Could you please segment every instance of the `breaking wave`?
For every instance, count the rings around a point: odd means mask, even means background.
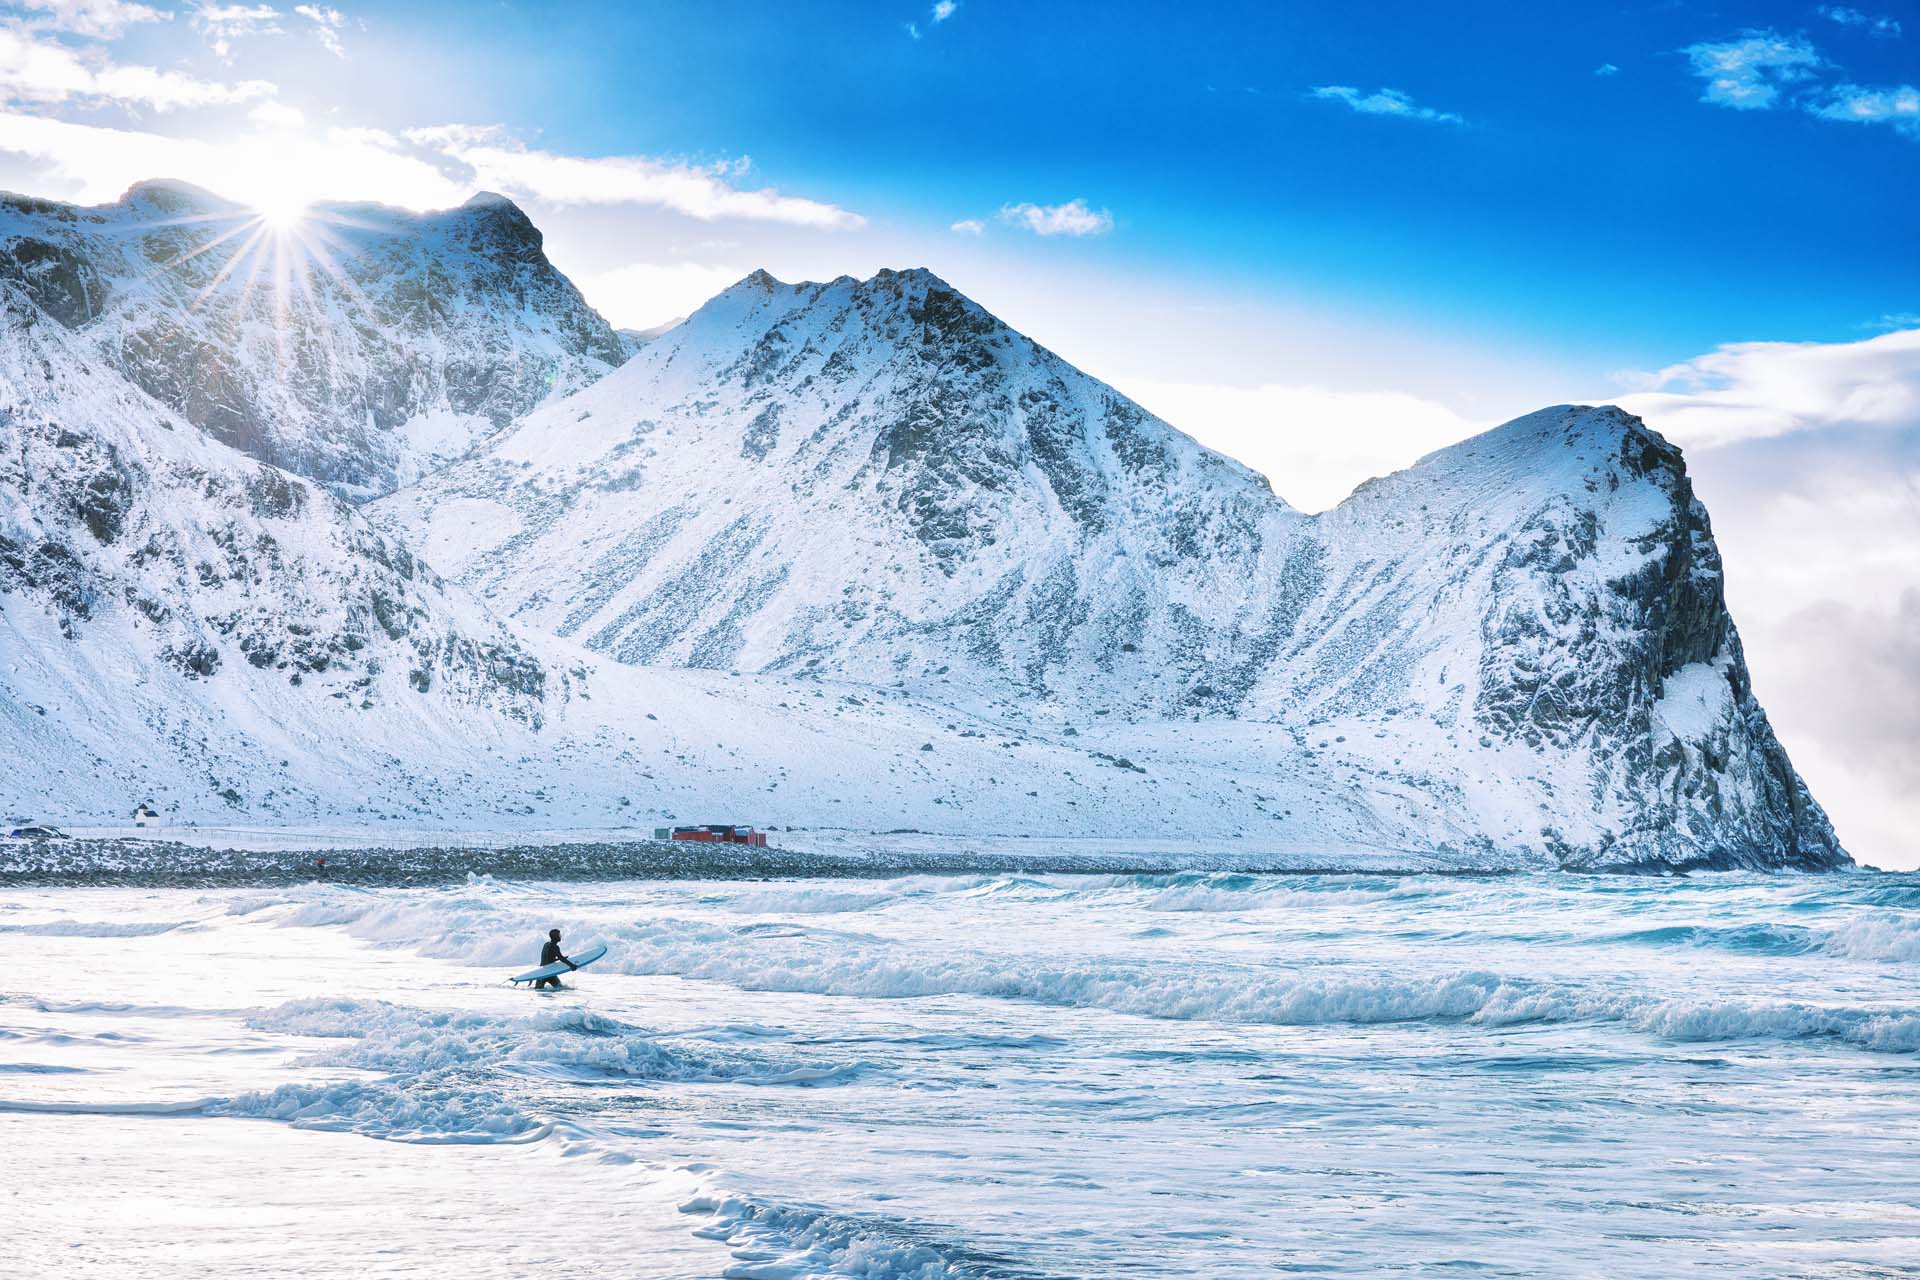
[[[1803,954],[1820,949],[1820,940],[1813,930],[1800,926],[1752,923],[1737,926],[1671,925],[1607,935],[1593,940],[1603,943],[1619,943],[1631,945],[1712,947],[1735,952],[1780,955]]]
[[[305,1127],[345,1130],[394,1140],[482,1142],[539,1137],[548,1127],[515,1100],[529,1094],[527,1079],[582,1083],[629,1081],[805,1086],[834,1084],[852,1078],[868,1066],[860,1062],[817,1062],[662,1042],[650,1031],[588,1010],[569,1008],[512,1018],[353,999],[304,999],[257,1012],[247,1020],[256,1030],[339,1042],[306,1056],[305,1067],[385,1074],[384,1080],[347,1079],[297,1083],[226,1099],[212,1106],[215,1114],[265,1117]]]
[[[1159,964],[1076,954],[1007,955],[975,950],[931,951],[866,935],[663,917],[638,923],[567,923],[571,932],[611,943],[615,949],[600,968],[633,975],[668,975],[751,990],[877,999],[965,996],[1082,1008],[1153,1019],[1298,1026],[1424,1022],[1512,1026],[1528,1023],[1611,1022],[1674,1040],[1709,1040],[1829,1038],[1879,1052],[1920,1053],[1920,1010],[1829,1008],[1809,1003],[1750,1001],[1691,1002],[1642,993],[1621,994],[1473,969],[1415,975],[1328,964],[1295,967]],[[357,915],[335,904],[294,914],[338,921],[357,937],[411,945],[428,955],[476,964],[512,963],[534,923],[484,897],[451,902],[421,899],[376,904]],[[1743,946],[1758,953],[1853,948],[1849,953],[1896,959],[1910,936],[1894,923],[1862,917],[1851,931],[1823,938],[1770,926],[1738,930],[1653,930],[1617,936],[1671,944]]]
[[[1603,936],[1593,941],[1636,945],[1707,947],[1750,954],[1787,956],[1821,953],[1857,960],[1892,962],[1920,962],[1920,914],[1892,910],[1871,910],[1854,916],[1840,924],[1825,927],[1759,922],[1731,926],[1671,925]]]
[[[1920,913],[1880,910],[1861,914],[1840,925],[1819,930],[1820,948],[1829,953],[1854,959],[1888,962],[1920,963]]]
[[[693,1232],[696,1236],[721,1242],[733,1250],[738,1263],[726,1273],[742,1280],[771,1280],[826,1275],[842,1275],[874,1280],[1002,1280],[1033,1273],[1001,1257],[987,1255],[942,1239],[938,1233],[905,1221],[870,1215],[841,1215],[813,1209],[774,1206],[718,1191],[699,1194],[680,1204],[681,1212],[705,1219]]]
[[[1408,902],[1458,891],[1459,881],[1425,876],[1391,877],[1357,875],[1308,877],[1284,877],[1238,872],[1181,872],[1057,878],[1044,884],[1067,898],[1112,899],[1136,903],[1149,911],[1204,912],[1312,911],[1333,908],[1366,908],[1392,902]]]

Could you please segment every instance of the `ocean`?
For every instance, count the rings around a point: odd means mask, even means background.
[[[27,1275],[828,1276],[1920,1276],[1920,875],[1586,877],[1191,874],[1105,876],[942,875],[894,879],[560,883],[477,879],[453,888],[33,889],[0,893],[0,1191],[9,1261]],[[611,952],[555,995],[506,986],[556,926],[570,951],[605,942]]]

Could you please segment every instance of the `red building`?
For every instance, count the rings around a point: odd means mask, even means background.
[[[742,844],[764,848],[767,842],[765,833],[748,826],[724,824],[708,824],[656,829],[656,838],[686,841]]]

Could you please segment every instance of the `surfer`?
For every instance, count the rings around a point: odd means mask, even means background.
[[[540,958],[540,966],[545,966],[558,962],[567,964],[570,971],[579,967],[560,951],[561,931],[557,927],[549,932],[548,939],[543,945]],[[534,983],[535,989],[548,988],[559,989],[562,985],[557,975],[539,980]]]

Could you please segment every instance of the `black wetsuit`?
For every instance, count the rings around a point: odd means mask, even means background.
[[[564,962],[572,966],[572,961],[562,953],[558,942],[550,939],[543,944],[540,961],[541,967],[558,962]],[[562,985],[557,976],[537,980],[534,984],[535,988],[547,987],[558,988]]]

